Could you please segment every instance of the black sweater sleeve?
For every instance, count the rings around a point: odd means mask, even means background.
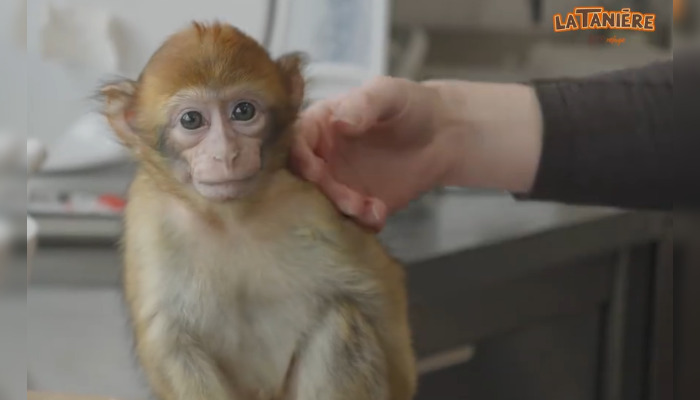
[[[544,125],[543,146],[539,169],[533,189],[525,198],[556,201],[574,204],[603,205],[630,208],[672,209],[678,186],[684,183],[673,172],[674,152],[671,141],[691,137],[690,133],[676,134],[673,129],[674,111],[673,85],[674,75],[673,61],[657,62],[641,68],[623,70],[581,78],[549,80],[536,80],[532,82],[540,102]],[[694,168],[697,172],[688,175],[686,179],[695,179],[695,185],[700,181],[700,157],[696,157]],[[684,61],[689,70],[700,70],[694,60]],[[700,136],[700,123],[695,115],[695,137]]]

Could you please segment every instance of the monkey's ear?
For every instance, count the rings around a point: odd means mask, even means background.
[[[304,98],[305,83],[302,71],[307,64],[308,56],[301,52],[294,52],[292,53],[285,54],[278,58],[277,63],[285,79],[285,83],[289,92],[294,109],[300,109]]]
[[[101,103],[103,116],[105,115],[116,134],[123,143],[128,147],[135,149],[139,147],[140,142],[138,137],[133,130],[130,123],[132,116],[131,108],[134,95],[137,89],[137,82],[126,79],[122,79],[102,85],[97,96]]]
[[[108,115],[120,112],[126,109],[131,102],[136,91],[137,85],[134,81],[127,79],[118,80],[106,83],[101,86],[97,97],[102,103],[103,112]]]

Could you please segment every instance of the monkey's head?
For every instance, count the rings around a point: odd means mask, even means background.
[[[253,192],[269,173],[284,166],[290,128],[296,117],[303,100],[304,83],[301,73],[302,60],[299,54],[291,54],[274,61],[256,41],[232,26],[216,23],[209,25],[195,23],[190,27],[171,36],[151,58],[137,81],[121,80],[101,87],[105,114],[121,140],[157,179],[174,187],[193,191],[205,199],[218,202],[241,198]]]

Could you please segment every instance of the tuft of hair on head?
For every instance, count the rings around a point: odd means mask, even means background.
[[[230,24],[222,22],[218,20],[214,20],[210,22],[196,21],[191,21],[190,29],[194,31],[198,40],[201,41],[210,40],[215,43],[230,42],[232,40],[245,40],[253,42],[257,45],[260,45],[255,39],[240,29]]]
[[[200,39],[203,39],[205,36],[210,35],[216,40],[221,36],[223,30],[225,29],[226,25],[217,20],[213,21],[208,23],[206,22],[194,21],[193,20],[191,24]]]

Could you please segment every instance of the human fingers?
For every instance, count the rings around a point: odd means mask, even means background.
[[[326,174],[321,180],[319,186],[324,193],[336,206],[341,213],[353,219],[361,225],[375,232],[379,232],[384,227],[387,216],[387,208],[382,201],[376,198],[369,198],[334,180],[330,174]]]
[[[329,172],[323,171],[322,177],[319,182],[319,186],[324,193],[336,206],[340,212],[354,219],[360,224],[378,233],[384,227],[388,213],[388,207],[379,199],[366,196],[335,180]]]
[[[312,182],[317,183],[319,179],[321,170],[323,167],[323,160],[318,157],[312,150],[312,143],[308,137],[302,136],[296,136],[291,147],[290,156],[290,165],[293,171],[305,179]]]
[[[381,231],[385,225],[388,214],[387,206],[380,199],[374,198],[367,198],[363,206],[363,211],[357,216],[355,218],[359,223],[377,232]]]
[[[291,160],[293,170],[303,178],[317,185],[322,192],[327,196],[340,212],[354,219],[363,226],[378,232],[383,228],[387,214],[386,207],[379,199],[366,199],[363,195],[336,181],[330,173],[324,161],[315,155],[308,143],[302,138],[297,138],[297,142],[292,148]]]
[[[342,213],[353,217],[357,217],[361,215],[363,211],[365,200],[365,196],[345,185],[337,181],[326,168],[321,168],[317,184],[321,190],[336,206]]]
[[[378,123],[399,115],[405,110],[409,103],[409,94],[411,82],[403,79],[386,77],[378,77],[329,104],[331,108],[330,121],[332,125],[332,130],[338,133],[353,135],[361,135]]]
[[[388,213],[386,205],[380,200],[376,198],[368,198],[360,193],[336,181],[327,166],[325,158],[329,155],[333,134],[330,122],[331,109],[344,97],[340,97],[316,103],[302,113],[296,125],[297,133],[293,141],[290,158],[293,170],[304,178],[316,184],[319,188],[334,204],[342,213],[354,219],[360,224],[374,231],[379,231],[383,228]]]
[[[328,153],[327,143],[324,144],[324,136],[330,128],[329,125],[330,105],[328,100],[316,103],[300,114],[299,118],[295,124],[295,134],[291,145],[290,158],[290,163],[293,170],[304,178],[313,182],[318,183],[322,169],[325,163],[324,158]]]

